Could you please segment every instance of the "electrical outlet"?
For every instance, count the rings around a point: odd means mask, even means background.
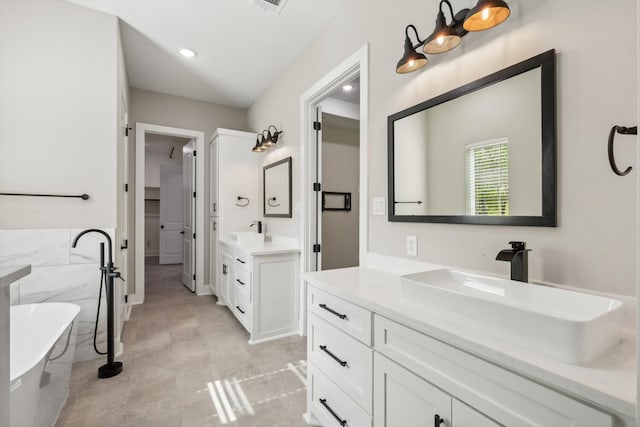
[[[417,256],[417,236],[413,235],[408,235],[406,241],[406,251],[407,255],[413,256]]]

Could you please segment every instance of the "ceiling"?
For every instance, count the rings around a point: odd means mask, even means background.
[[[335,15],[347,0],[288,0],[279,14],[266,12],[249,0],[189,0],[169,1],[145,0],[66,0],[73,3],[121,17],[121,32],[130,85],[138,88],[220,104],[243,108],[249,107],[262,92],[323,28]],[[189,59],[182,56],[177,52],[182,46],[197,51],[197,57]]]
[[[355,104],[359,104],[360,96],[360,81],[359,76],[348,82],[345,82],[349,84],[353,87],[350,91],[345,91],[342,86],[336,88],[326,96],[329,97],[334,98]]]

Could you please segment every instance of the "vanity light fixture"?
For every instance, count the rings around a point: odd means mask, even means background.
[[[252,148],[252,152],[263,152],[267,149],[262,145],[260,138],[262,135],[258,135],[257,138],[255,146]]]
[[[279,131],[274,125],[270,125],[267,129],[263,130],[262,133],[257,135],[256,145],[252,148],[252,152],[264,152],[267,148],[271,148],[277,144],[279,137],[279,135],[283,133],[283,131]],[[274,128],[274,133],[271,133],[271,128]],[[268,134],[265,138],[265,131]]]
[[[477,4],[471,9],[463,9],[454,14],[452,6],[449,0],[441,0],[434,30],[425,40],[421,40],[415,27],[409,23],[405,29],[405,40],[404,55],[397,64],[396,73],[403,74],[412,72],[423,67],[428,61],[425,55],[415,50],[422,46],[425,53],[430,54],[438,54],[452,50],[460,44],[462,38],[469,32],[486,30],[494,27],[505,21],[510,16],[510,10],[506,2],[502,0],[478,0]],[[443,4],[447,4],[451,18],[451,23],[447,23],[443,10]],[[417,44],[413,44],[409,35],[410,27],[414,31]]]

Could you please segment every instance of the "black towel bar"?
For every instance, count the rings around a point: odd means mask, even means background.
[[[79,198],[83,200],[87,200],[91,197],[87,194],[75,195],[66,195],[44,194],[22,193],[9,193],[1,192],[0,195],[13,196],[18,196],[41,197],[48,197],[71,198]]]

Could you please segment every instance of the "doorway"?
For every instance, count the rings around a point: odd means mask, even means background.
[[[303,242],[301,253],[301,265],[302,273],[323,269],[322,226],[322,191],[340,193],[350,193],[338,187],[334,192],[323,183],[322,168],[323,164],[322,151],[323,131],[328,129],[322,125],[323,113],[328,113],[334,116],[357,121],[357,145],[358,173],[357,192],[351,191],[351,206],[353,212],[353,197],[357,195],[357,240],[358,262],[367,249],[367,137],[368,115],[367,107],[368,97],[368,45],[365,45],[336,67],[301,96],[302,120],[301,126],[303,130],[302,149],[303,154],[301,196],[303,203],[303,221],[301,221],[301,234]],[[328,197],[332,197],[331,203],[343,203],[345,195],[325,195],[325,203]],[[352,89],[357,89],[350,98],[342,99],[342,94],[349,97],[343,89],[344,85],[351,85]],[[301,332],[304,332],[304,320],[301,320]],[[305,300],[301,298],[301,306],[305,307]]]
[[[358,258],[360,263],[368,248],[368,235],[367,200],[368,196],[367,179],[368,174],[367,163],[368,154],[367,143],[368,117],[368,44],[364,46],[342,62],[305,92],[301,95],[301,127],[302,131],[301,146],[302,159],[301,164],[301,172],[300,199],[302,203],[302,217],[300,233],[302,243],[301,254],[301,277],[307,272],[318,270],[318,260],[322,261],[314,251],[317,240],[321,237],[321,230],[318,226],[318,207],[321,202],[321,194],[315,190],[318,178],[317,174],[319,163],[316,146],[318,142],[318,130],[314,129],[314,122],[323,119],[318,113],[318,107],[326,107],[328,95],[355,79],[358,79],[359,96],[356,117],[359,121],[358,131],[359,137],[358,154],[359,158],[358,225]],[[306,288],[304,279],[301,279],[300,320],[300,333],[305,335],[306,327],[305,309],[306,305]]]
[[[190,237],[193,233],[192,208],[192,157],[194,142],[189,138],[151,133],[147,133],[145,139],[145,198],[144,202],[145,232],[145,268],[154,267],[154,271],[161,274],[166,270],[168,276],[172,270],[180,271],[183,283],[192,293],[195,289],[192,278],[192,241]]]
[[[328,114],[325,109],[322,113],[322,138],[319,142],[320,151],[321,187],[321,196],[317,208],[318,226],[321,231],[319,235],[321,249],[318,253],[318,270],[354,267],[359,265],[359,140],[359,120],[341,115]],[[353,101],[343,101],[359,113],[358,95],[353,93]],[[352,88],[349,92],[354,91],[359,79],[348,84]],[[338,88],[338,96],[345,92],[343,88]],[[333,93],[327,100],[337,99]],[[339,110],[335,114],[341,114]]]
[[[197,151],[202,152],[204,145],[204,132],[142,123],[136,123],[135,244],[135,290],[131,297],[132,304],[140,304],[144,302],[145,294],[145,267],[150,259],[146,256],[158,256],[156,265],[160,263],[161,254],[166,255],[162,262],[173,263],[180,260],[180,275],[185,285],[193,292],[199,294],[206,294],[203,277],[204,267],[204,238],[197,239],[197,230],[203,230],[204,214],[197,214],[203,210],[203,200],[197,197],[197,188],[204,188],[204,165],[203,156],[197,157]],[[165,169],[165,190],[161,191],[160,172],[161,167]],[[156,168],[157,164],[157,181],[146,175]],[[163,159],[153,159],[154,154],[147,153],[147,148],[158,152],[154,155]],[[164,191],[166,204],[161,207],[161,195]],[[147,211],[155,213],[155,218],[147,219]],[[147,177],[152,179],[153,186],[147,186]],[[161,224],[161,212],[166,216]]]

